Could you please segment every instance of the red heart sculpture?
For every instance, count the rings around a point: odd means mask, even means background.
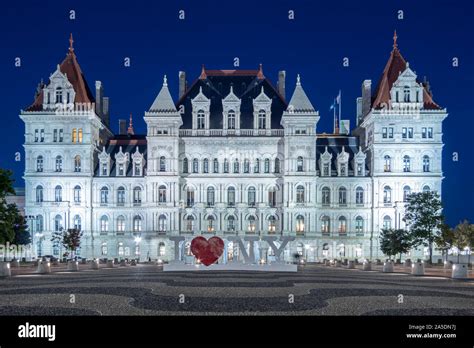
[[[222,254],[224,249],[224,243],[222,239],[215,236],[207,240],[204,237],[200,236],[193,239],[191,243],[191,251],[194,256],[203,264],[208,266],[216,262]]]

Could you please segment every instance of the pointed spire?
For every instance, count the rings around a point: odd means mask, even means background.
[[[288,105],[288,110],[291,110],[291,113],[298,112],[315,112],[315,110],[309,99],[303,89],[300,76],[298,74],[296,86],[290,101]]]
[[[73,52],[74,51],[73,42],[74,42],[72,33],[70,33],[69,44],[69,52]]]
[[[167,81],[167,77],[168,76],[164,75],[163,80],[163,84],[161,89],[149,110],[149,112],[176,112],[176,108],[173,100],[169,91]]]
[[[207,74],[206,73],[204,64],[202,64],[202,68],[201,73],[199,79],[203,80],[207,78]]]
[[[130,113],[129,126],[127,130],[127,134],[130,135],[134,135],[134,131],[132,117],[132,113]]]
[[[393,43],[393,48],[394,50],[398,49],[397,41],[398,37],[396,31],[397,30],[394,30]]]
[[[263,66],[260,62],[259,67],[259,69],[257,74],[257,78],[260,79],[264,79],[265,77],[263,73]]]

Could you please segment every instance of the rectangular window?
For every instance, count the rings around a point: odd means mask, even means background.
[[[323,175],[325,176],[329,176],[329,165],[328,163],[324,163],[323,166]]]
[[[402,138],[405,139],[407,138],[407,129],[408,128],[404,127],[402,129]]]
[[[45,137],[44,130],[45,129],[41,129],[40,136],[40,142],[44,142]]]
[[[124,176],[124,164],[122,163],[120,163],[118,167],[119,170],[118,171],[120,176]]]
[[[72,130],[72,143],[76,143],[77,141],[77,130],[78,129],[74,128]]]
[[[362,176],[363,174],[363,164],[361,163],[357,163],[357,176]]]
[[[433,137],[433,129],[434,128],[430,127],[428,129],[428,138],[432,139]]]
[[[275,207],[276,205],[276,191],[274,190],[272,190],[268,192],[268,202],[270,207]]]
[[[427,129],[426,127],[422,127],[422,138],[425,139],[427,138]]]
[[[35,129],[35,135],[34,142],[38,142],[39,140],[39,130],[37,129]]]
[[[412,139],[413,137],[414,131],[413,133],[413,128],[411,127],[409,128],[408,129],[408,138]]]
[[[108,170],[108,168],[107,163],[102,163],[102,176],[107,176]]]
[[[83,139],[83,132],[82,128],[79,128],[78,131],[78,143],[82,143]]]
[[[59,142],[63,142],[63,129],[59,129]]]
[[[383,127],[382,130],[382,138],[385,139],[388,137],[388,131],[386,127]]]
[[[393,139],[394,130],[393,127],[389,127],[388,130],[388,138]]]
[[[53,134],[53,142],[57,142],[58,140],[58,130],[56,129],[54,129]]]

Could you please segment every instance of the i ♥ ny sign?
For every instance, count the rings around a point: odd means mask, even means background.
[[[191,243],[191,251],[194,256],[204,265],[208,266],[216,262],[222,254],[224,249],[224,243],[222,239],[215,236],[207,240],[204,237],[200,236],[193,239]]]

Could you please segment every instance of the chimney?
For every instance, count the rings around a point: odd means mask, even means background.
[[[186,90],[186,75],[184,71],[179,71],[179,98],[180,98],[185,94]]]
[[[127,124],[125,119],[119,119],[119,135],[126,135],[127,133]]]
[[[366,116],[370,111],[371,105],[371,80],[364,80],[362,86],[362,118]]]
[[[285,89],[285,83],[286,71],[279,71],[278,76],[278,91],[281,96],[282,96],[284,100],[286,100]]]
[[[95,81],[96,92],[95,95],[96,102],[95,103],[95,111],[98,116],[102,119],[103,119],[103,89],[101,81]]]
[[[109,97],[103,97],[102,112],[103,110],[103,121],[104,121],[106,126],[109,127],[110,127],[109,107]]]

